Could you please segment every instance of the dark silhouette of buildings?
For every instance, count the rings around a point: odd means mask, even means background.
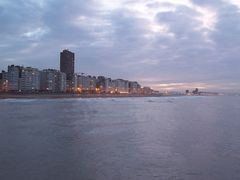
[[[195,90],[194,89],[192,93],[195,94],[199,94],[199,91],[197,87]]]
[[[7,72],[3,71],[0,74],[0,92],[33,93],[45,92],[50,93],[95,93],[118,94],[139,94],[148,95],[153,94],[154,91],[149,87],[140,88],[141,86],[138,82],[134,82],[122,79],[112,79],[107,77],[101,76],[97,77],[88,75],[84,75],[84,73],[78,74],[74,72],[75,54],[71,51],[64,49],[60,54],[60,70],[50,69],[40,70],[36,68],[20,66],[10,65]]]
[[[60,71],[66,74],[67,80],[73,80],[74,70],[74,61],[75,57],[74,53],[68,50],[63,50],[60,54]]]

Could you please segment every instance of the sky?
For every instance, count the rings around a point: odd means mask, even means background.
[[[12,64],[35,67],[41,69],[51,68],[59,69],[59,55],[63,48],[75,52],[75,72],[93,75],[103,75],[114,79],[119,78],[137,81],[143,86],[148,86],[161,91],[180,91],[197,88],[204,91],[240,92],[240,0],[0,0],[0,70],[6,70],[8,65]]]

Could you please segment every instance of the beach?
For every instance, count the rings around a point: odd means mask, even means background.
[[[2,93],[4,94],[0,94],[0,99],[53,99],[70,98],[112,98],[129,97],[159,97],[164,95],[149,95],[131,94],[133,95],[127,94],[74,94],[70,93],[54,94],[40,94],[42,93],[36,94],[25,94],[7,93]]]

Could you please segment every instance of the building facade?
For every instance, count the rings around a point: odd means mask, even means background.
[[[19,66],[12,65],[8,66],[7,76],[8,84],[8,90],[11,91],[15,92],[19,90],[19,83],[20,71],[21,67]]]
[[[40,71],[38,69],[29,67],[20,67],[19,83],[19,87],[18,91],[23,92],[36,92],[40,90]]]
[[[96,87],[97,81],[96,77],[92,76],[90,76],[78,75],[77,89],[79,93],[84,92],[91,93],[95,93],[96,91]]]
[[[1,74],[0,72],[0,92],[8,92],[8,83],[7,76],[7,72],[4,71],[3,70]]]
[[[129,82],[129,93],[132,94],[139,94],[141,91],[141,87],[139,83],[135,81],[136,82]]]
[[[141,87],[139,83],[137,82],[133,82],[126,80],[122,79],[118,79],[112,80],[111,78],[107,78],[103,76],[99,76],[97,79],[97,90],[98,88],[101,93],[112,93],[129,94],[140,94],[141,92]]]
[[[56,93],[66,92],[66,74],[54,69],[46,69],[42,71],[41,70],[40,81],[40,90],[43,91],[47,92]]]
[[[74,65],[75,57],[74,53],[68,50],[63,50],[60,54],[60,71],[66,74],[67,80],[73,80],[74,72]]]
[[[141,94],[145,95],[149,95],[153,94],[153,90],[149,87],[145,87],[141,88]]]
[[[67,92],[71,92],[72,93],[77,92],[77,74],[74,73],[75,53],[74,55],[74,53],[70,51],[65,49],[60,54],[60,70],[61,72],[66,74],[66,88]]]
[[[66,89],[68,93],[76,93],[77,91],[78,75],[77,74],[73,74],[71,78],[72,79],[67,79],[66,82],[67,82],[66,85],[67,83]]]
[[[103,76],[98,76],[96,85],[97,87],[97,91],[100,93],[106,93],[106,78]]]
[[[115,87],[114,80],[113,80],[110,78],[106,78],[105,82],[106,86],[106,91],[105,89],[106,93],[115,93]]]
[[[129,81],[121,79],[117,79],[113,81],[114,86],[115,90],[115,93],[126,94],[130,93],[129,92]]]

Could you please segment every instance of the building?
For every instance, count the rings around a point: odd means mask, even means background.
[[[7,76],[7,72],[3,71],[2,72],[1,74],[0,72],[0,92],[7,92],[8,90],[8,83]]]
[[[77,92],[77,74],[74,73],[75,54],[72,52],[68,50],[63,50],[60,54],[60,70],[61,72],[66,74],[67,86],[66,85],[67,92]]]
[[[41,70],[40,81],[40,90],[43,91],[47,92],[56,93],[66,92],[66,74],[59,71],[60,70],[50,69],[46,69],[42,71]]]
[[[97,80],[97,87],[100,91],[102,93],[129,93],[127,92],[128,90],[128,81],[120,79],[114,80],[110,79],[112,78],[107,78],[103,76],[99,76]]]
[[[96,87],[97,81],[96,77],[92,76],[85,76],[82,74],[83,75],[78,75],[78,81],[77,85],[78,83],[77,88],[79,93],[84,92],[91,93],[95,93],[96,91]]]
[[[107,78],[103,76],[99,76],[97,79],[97,90],[98,88],[101,93],[117,93],[126,94],[130,93],[133,94],[137,94],[141,93],[141,86],[136,82],[130,82],[127,80],[120,79],[112,80],[111,78]]]
[[[14,92],[32,92],[39,91],[40,89],[40,73],[38,69],[29,67],[26,68],[22,66],[9,65],[11,66],[8,66],[8,71],[5,76],[6,76],[5,84],[7,84],[7,91]]]
[[[197,88],[191,92],[193,93],[191,94],[195,94],[195,95],[199,94],[199,89]]]
[[[68,50],[63,50],[60,54],[60,71],[66,74],[67,80],[73,80],[74,76],[74,63],[75,57],[74,53]]]
[[[106,85],[106,79],[108,79],[103,76],[98,76],[97,81],[96,88],[97,86],[97,91],[100,93],[106,93],[106,88],[107,90]]]
[[[21,67],[19,66],[12,65],[8,66],[7,78],[8,82],[8,90],[14,92],[18,91],[19,89],[19,85],[20,69]]]
[[[117,80],[113,80],[114,87],[115,89],[115,93],[126,94],[130,93],[129,92],[129,81],[121,79],[115,79]]]
[[[70,77],[72,78],[68,80],[67,78],[66,83],[67,81],[66,86],[67,84],[66,88],[67,92],[71,93],[75,93],[79,90],[77,90],[78,76],[77,74],[74,74]]]
[[[105,80],[106,90],[105,88],[106,93],[112,93],[110,94],[115,93],[115,87],[114,80],[113,80],[110,78],[106,78]]]
[[[56,80],[56,87],[55,92],[66,92],[67,88],[67,85],[66,74],[59,71],[58,71],[56,76],[57,76],[55,80]]]
[[[139,83],[137,82],[129,82],[129,93],[132,94],[139,94],[141,91],[141,87]]]
[[[1,72],[0,75],[0,92],[3,92],[3,76]]]
[[[153,90],[149,87],[145,87],[141,88],[141,94],[145,95],[149,95],[153,94]]]
[[[36,92],[40,90],[40,71],[38,69],[29,67],[20,67],[19,80],[19,86],[18,91],[21,92]]]
[[[3,76],[1,72],[0,75],[0,92],[3,92]]]

